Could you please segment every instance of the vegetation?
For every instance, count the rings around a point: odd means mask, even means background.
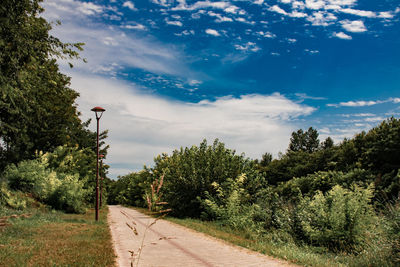
[[[10,199],[19,199],[20,202],[24,202],[25,206],[18,209],[13,209],[0,204],[0,265],[7,266],[115,266],[115,259],[110,234],[106,220],[107,214],[107,209],[100,214],[100,218],[98,222],[94,222],[94,211],[91,210],[84,214],[67,214],[49,209],[45,206],[25,194],[18,192],[8,191]]]
[[[181,218],[192,218],[175,221],[187,222],[200,228],[217,227],[238,237],[235,242],[257,250],[305,264],[318,266],[325,265],[333,265],[334,259],[345,265],[356,266],[395,266],[400,263],[398,230],[399,224],[398,212],[399,208],[398,200],[400,185],[400,147],[400,119],[390,118],[368,132],[363,132],[350,139],[345,139],[341,144],[334,144],[330,137],[320,143],[317,131],[311,127],[306,131],[300,130],[293,132],[288,149],[285,154],[281,154],[278,159],[273,159],[270,153],[265,153],[261,160],[251,160],[228,149],[217,139],[211,146],[204,140],[200,145],[173,151],[171,155],[164,154],[156,157],[154,167],[122,177],[111,185],[112,192],[110,196],[112,202],[145,207],[146,190],[160,175],[164,173],[163,197],[172,209],[171,215]]]

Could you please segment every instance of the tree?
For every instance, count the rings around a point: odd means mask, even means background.
[[[32,158],[36,150],[50,151],[60,145],[68,144],[73,146],[77,144],[81,147],[95,147],[95,134],[86,129],[89,122],[83,123],[80,119],[74,100],[80,95],[69,87],[70,78],[60,72],[55,58],[71,59],[79,58],[78,51],[82,50],[82,43],[71,44],[62,42],[55,37],[50,35],[51,25],[40,15],[44,10],[40,5],[41,0],[3,0],[0,6],[0,111],[0,171],[8,163],[15,163],[24,159]]]
[[[318,137],[319,135],[316,129],[314,129],[311,127],[305,132],[301,129],[300,129],[296,132],[292,132],[292,134],[288,150],[291,151],[297,152],[298,151],[302,151],[306,152],[311,153],[319,149],[319,141]]]
[[[331,137],[327,137],[321,144],[322,149],[329,149],[333,147],[334,146],[334,142]]]
[[[268,166],[272,161],[272,154],[267,152],[263,154],[260,163],[261,166],[264,167]]]

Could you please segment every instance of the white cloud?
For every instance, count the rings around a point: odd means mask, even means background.
[[[308,21],[312,23],[312,25],[317,26],[328,26],[332,24],[338,18],[333,14],[328,12],[322,11],[316,11],[318,12],[313,12],[311,16],[310,14],[307,18]]]
[[[110,147],[107,162],[111,167],[111,172],[115,175],[127,173],[117,173],[118,168],[128,169],[136,166],[140,167],[144,164],[151,164],[154,156],[163,152],[171,152],[174,148],[199,144],[203,138],[207,138],[211,143],[217,137],[230,148],[235,149],[240,153],[245,152],[247,156],[257,158],[267,151],[275,154],[286,149],[291,132],[297,128],[291,120],[311,114],[315,109],[309,106],[296,103],[279,94],[265,95],[245,95],[238,98],[227,96],[214,101],[204,100],[197,103],[187,103],[165,99],[152,95],[144,94],[133,85],[114,80],[108,80],[99,76],[85,76],[75,72],[71,72],[72,80],[72,87],[78,91],[81,96],[78,100],[79,108],[83,115],[83,119],[92,118],[91,107],[100,105],[106,109],[100,123],[100,129],[110,129],[108,141]],[[113,171],[113,165],[119,166]]]
[[[358,107],[371,106],[382,103],[382,101],[350,101],[346,102],[341,102],[338,104],[327,104],[327,106],[332,107]]]
[[[351,40],[352,38],[351,36],[346,34],[342,32],[336,33],[338,32],[334,32],[333,35],[333,36],[338,38],[347,40]]]
[[[379,12],[379,13],[378,17],[381,18],[390,19],[394,18],[394,14],[392,12],[388,11],[386,12]]]
[[[100,14],[104,12],[105,8],[104,6],[98,5],[91,2],[82,2],[74,0],[48,0],[43,3],[43,5],[47,11],[47,9],[57,10],[58,12],[47,12],[46,16],[52,19],[59,19],[59,12],[68,13],[69,15],[80,16],[78,15],[88,16]]]
[[[170,21],[167,19],[165,19],[165,21],[168,25],[179,26],[177,27],[182,27],[183,25],[181,21]]]
[[[307,8],[317,10],[321,9],[325,6],[326,2],[322,0],[306,0],[305,3]]]
[[[93,15],[97,13],[101,13],[103,11],[103,7],[100,6],[92,3],[91,2],[87,3],[85,2],[83,3],[79,2],[80,7],[78,8],[80,12],[81,12],[87,15]]]
[[[247,42],[247,43],[240,45],[237,44],[233,46],[236,48],[234,49],[246,52],[249,51],[256,52],[262,49],[260,48],[255,44],[257,43],[251,42]]]
[[[117,46],[118,44],[118,42],[112,37],[106,37],[103,39],[103,43],[108,46]]]
[[[389,98],[385,100],[365,101],[355,101],[341,102],[338,104],[327,104],[327,106],[332,107],[358,107],[371,106],[379,104],[388,103],[393,103],[395,104],[400,103],[400,98]],[[354,116],[368,116],[364,113],[360,113],[362,114],[351,114]]]
[[[358,10],[349,8],[344,8],[346,9],[340,9],[340,12],[344,13],[351,14],[363,17],[373,18],[377,17],[377,14],[375,12],[369,11]]]
[[[230,22],[234,21],[230,18],[225,16],[223,16],[212,11],[209,11],[207,14],[212,17],[216,17],[217,19],[216,18],[215,22]]]
[[[134,25],[124,25],[120,27],[122,28],[129,29],[140,30],[144,30],[148,29],[143,25],[141,24],[138,24]]]
[[[363,21],[359,20],[353,21],[348,20],[344,20],[339,22],[341,23],[344,29],[350,32],[354,32],[358,33],[367,31],[367,29],[365,26]]]
[[[277,5],[275,5],[269,8],[270,11],[278,13],[283,15],[287,15],[287,12],[281,8]]]
[[[260,31],[256,33],[256,34],[266,38],[276,38],[276,35],[268,31],[266,32]]]
[[[217,31],[213,29],[206,29],[205,32],[210,35],[217,36],[215,37],[220,36],[220,33]]]
[[[308,16],[308,14],[306,13],[300,12],[295,10],[288,14],[290,17],[297,18],[304,18]]]
[[[137,10],[134,5],[131,1],[127,1],[123,3],[123,7],[126,7],[130,9],[131,10],[135,11]]]
[[[179,5],[171,9],[171,10],[176,11],[181,11],[179,10],[186,11],[191,11],[201,9],[206,9],[208,8],[219,9],[226,11],[224,12],[231,13],[235,14],[241,11],[240,10],[237,6],[231,4],[231,3],[223,1],[211,2],[213,1],[199,1],[190,6],[186,4],[186,1],[179,1]]]

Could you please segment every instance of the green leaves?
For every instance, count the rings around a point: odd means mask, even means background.
[[[40,14],[43,10],[40,5],[41,0],[3,0],[0,9],[0,86],[1,90],[0,99],[0,140],[4,146],[0,151],[0,170],[4,169],[5,165],[32,158],[36,150],[50,151],[60,145],[68,144],[73,145],[78,144],[82,147],[92,147],[95,143],[95,135],[89,131],[85,129],[86,125],[80,120],[75,101],[79,94],[69,87],[70,78],[60,73],[55,58],[72,59],[79,59],[78,51],[82,51],[83,43],[63,43],[57,38],[50,35],[51,25]]]

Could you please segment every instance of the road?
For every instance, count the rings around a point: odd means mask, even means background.
[[[147,226],[156,220],[135,210],[120,206],[111,206],[110,204],[108,219],[116,253],[118,257],[117,261],[119,266],[123,267],[128,266],[136,266],[147,267],[188,266],[192,267],[199,266],[227,266],[231,267],[236,266],[244,267],[257,266],[280,267],[296,266],[280,260],[275,259],[271,257],[229,244],[225,242],[194,231],[164,220],[159,220],[148,228]],[[140,248],[142,247],[140,257],[139,256]]]

